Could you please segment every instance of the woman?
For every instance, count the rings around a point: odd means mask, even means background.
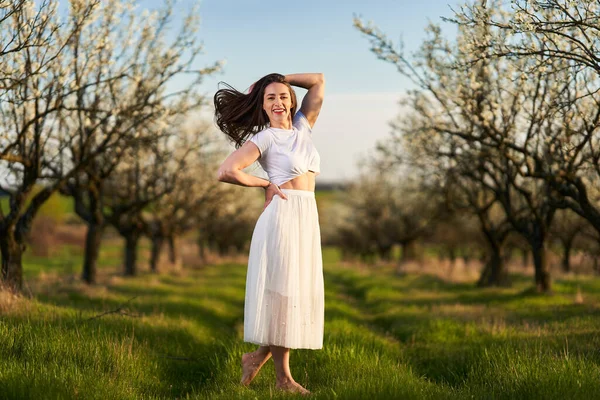
[[[277,388],[290,392],[311,393],[293,380],[289,367],[289,352],[291,348],[321,349],[323,339],[324,296],[320,233],[314,192],[316,175],[320,170],[320,159],[312,141],[311,130],[318,117],[324,97],[324,76],[318,73],[284,75],[269,74],[252,85],[248,94],[241,93],[229,86],[216,92],[214,100],[217,126],[236,143],[237,149],[223,162],[218,172],[218,180],[248,187],[261,187],[265,189],[265,203],[252,237],[248,266],[244,318],[244,341],[260,345],[258,350],[242,355],[242,384],[249,385],[264,363],[272,356],[275,364]],[[270,179],[266,180],[245,173],[241,171],[257,159]],[[296,97],[291,85],[308,89],[298,112]]]

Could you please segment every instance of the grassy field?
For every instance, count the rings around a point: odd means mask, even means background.
[[[291,368],[296,380],[313,392],[313,399],[594,399],[600,392],[600,279],[579,277],[555,281],[553,295],[536,295],[530,291],[532,278],[515,276],[512,289],[477,289],[470,283],[451,283],[430,275],[419,274],[395,275],[391,267],[365,269],[341,266],[333,249],[325,251],[326,317],[324,349],[319,351],[302,350],[292,351]],[[14,297],[0,291],[0,398],[50,399],[67,398],[106,399],[181,398],[218,399],[292,398],[275,390],[273,364],[269,362],[249,388],[240,387],[240,356],[255,347],[242,342],[245,265],[224,264],[157,275],[145,273],[129,280],[117,275],[114,265],[118,262],[118,248],[107,248],[99,270],[103,284],[87,288],[71,276],[78,268],[77,254],[69,252],[51,261],[28,257],[26,269],[33,297]],[[583,298],[576,298],[579,287]]]

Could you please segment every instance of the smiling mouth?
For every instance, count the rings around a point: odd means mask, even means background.
[[[282,114],[286,111],[283,109],[274,109],[273,112],[275,114]]]

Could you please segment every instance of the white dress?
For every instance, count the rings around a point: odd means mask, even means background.
[[[287,201],[276,195],[258,219],[252,237],[248,265],[244,317],[244,341],[262,345],[274,345],[289,348],[321,349],[323,344],[324,314],[324,288],[320,232],[317,209],[314,192],[300,190],[282,189]],[[274,159],[280,160],[288,155],[287,163],[292,165],[292,177],[310,170],[318,172],[318,159],[310,135],[310,127],[302,114],[298,113],[294,121],[294,130],[272,130],[263,136],[255,135],[251,140],[259,147],[262,156],[259,161],[271,179],[276,176],[282,184],[291,176],[281,169],[282,162],[272,163]]]

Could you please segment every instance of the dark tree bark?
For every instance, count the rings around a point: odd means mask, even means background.
[[[11,195],[10,201],[11,207],[11,212],[7,217],[0,211],[0,249],[2,260],[2,269],[1,278],[5,285],[11,290],[17,292],[22,289],[23,277],[23,273],[22,256],[26,248],[25,238],[31,229],[33,219],[41,207],[53,193],[58,189],[55,185],[44,189],[35,195],[25,209],[25,199],[29,190],[27,190]]]
[[[521,188],[514,181],[511,183],[515,193],[519,193],[520,205],[518,201],[512,201],[510,194],[507,190],[506,195],[499,197],[508,219],[512,225],[515,231],[521,234],[527,241],[532,252],[535,274],[534,273],[536,290],[540,293],[545,292],[550,292],[551,288],[550,272],[548,266],[546,245],[548,232],[555,214],[556,209],[551,198],[543,192],[538,192],[538,198],[534,199],[533,192],[526,188]],[[540,189],[548,191],[548,186],[544,184]]]
[[[75,203],[75,213],[87,224],[87,228],[84,254],[84,258],[82,270],[82,280],[88,284],[92,284],[96,283],[97,269],[97,264],[100,253],[101,242],[105,226],[105,221],[103,212],[102,189],[102,185],[101,181],[95,180],[91,175],[87,175],[91,182],[86,186],[81,185],[76,178],[74,183],[66,184],[61,193],[72,196]],[[83,199],[83,195],[87,195],[88,200],[87,205]]]
[[[417,255],[416,240],[411,240],[409,241],[403,241],[400,243],[401,247],[401,253],[397,263],[396,272],[398,274],[403,274],[402,266],[411,261],[415,261],[417,259]]]
[[[88,284],[92,284],[96,283],[97,269],[97,262],[99,257],[102,237],[103,235],[104,227],[103,223],[93,222],[89,224],[86,236],[84,258],[82,276],[82,280]]]
[[[25,245],[16,240],[14,233],[6,232],[6,230],[0,232],[4,238],[0,242],[0,250],[2,261],[2,279],[7,288],[13,291],[20,291],[22,287],[23,278],[22,259],[22,255],[25,249]]]
[[[525,248],[521,248],[522,264],[523,267],[527,267],[529,264],[529,250]]]
[[[125,238],[124,271],[124,276],[135,276],[137,272],[136,268],[137,254],[137,248],[140,237],[142,232],[135,230],[131,230],[125,234]]]
[[[390,245],[383,245],[379,244],[378,247],[378,252],[380,259],[384,261],[388,261],[391,260],[391,254],[392,246]]]
[[[152,243],[151,252],[150,267],[151,271],[155,273],[158,272],[158,266],[157,266],[160,255],[164,242],[164,238],[159,235],[152,237],[151,242]]]
[[[124,270],[123,272],[125,276],[135,276],[137,273],[137,248],[141,237],[148,232],[148,228],[141,217],[141,211],[133,208],[123,208],[113,207],[112,214],[105,215],[106,220],[114,227],[125,240],[124,257]]]
[[[572,248],[574,238],[570,240],[563,241],[563,255],[561,264],[562,266],[563,272],[567,273],[571,272],[570,256]]]
[[[150,270],[155,273],[158,272],[158,264],[164,245],[166,239],[165,228],[165,224],[160,219],[154,219],[149,221],[145,225],[147,229],[146,235],[150,238],[151,242]]]
[[[198,254],[200,258],[201,261],[204,261],[206,258],[206,248],[207,246],[206,241],[201,238],[199,238],[197,242],[198,250]],[[342,260],[344,259],[343,256],[343,249],[342,252]]]
[[[509,277],[505,267],[504,259],[502,253],[500,245],[489,245],[489,255],[477,284],[479,287],[502,286],[508,286],[510,283]]]
[[[503,252],[504,243],[510,231],[507,220],[494,227],[491,222],[487,213],[488,209],[484,211],[478,214],[481,224],[481,230],[486,241],[488,251],[483,270],[479,279],[477,285],[481,287],[500,286],[506,286],[511,285],[506,267],[505,258]]]
[[[177,250],[175,242],[175,238],[173,235],[169,235],[167,239],[168,240],[169,256],[169,260],[171,264],[175,264],[177,261]]]
[[[451,265],[454,265],[456,261],[456,248],[453,246],[449,246],[447,252],[448,250],[448,257]]]
[[[472,256],[471,251],[470,249],[464,249],[463,253],[462,254],[463,263],[466,265],[470,262]]]
[[[536,288],[538,292],[549,292],[551,289],[550,274],[548,269],[547,254],[547,250],[543,238],[536,238],[531,242],[535,273],[535,278]]]
[[[416,241],[411,241],[401,242],[401,253],[399,261],[401,265],[407,262],[416,260],[417,256],[416,245]]]

